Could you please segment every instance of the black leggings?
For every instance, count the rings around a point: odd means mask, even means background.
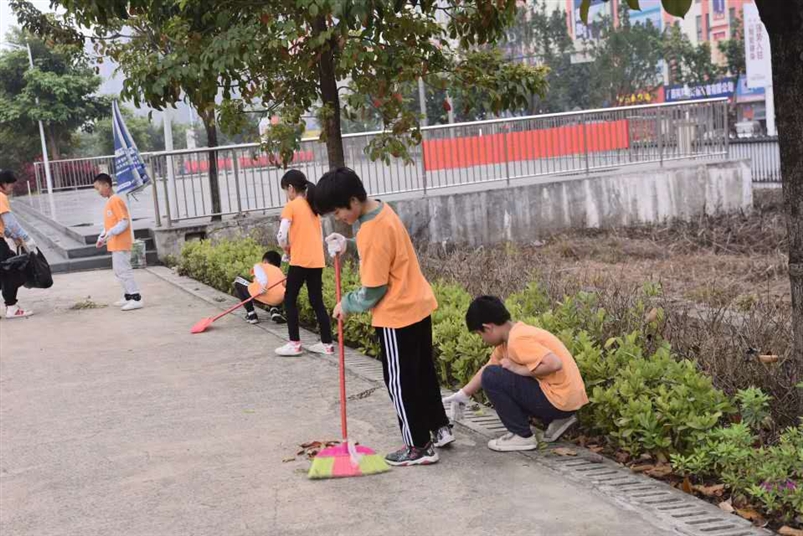
[[[17,295],[18,289],[24,284],[24,277],[17,277],[17,274],[13,274],[9,277],[3,277],[0,272],[0,287],[2,287],[2,295],[6,306],[11,306],[17,304]],[[0,234],[0,262],[12,257],[15,255],[4,238]]]
[[[299,323],[299,314],[297,304],[297,298],[302,286],[306,283],[310,303],[315,312],[320,330],[321,341],[325,344],[332,344],[331,321],[323,300],[322,283],[323,268],[304,268],[291,265],[287,273],[285,297],[285,308],[290,341],[300,342]]]

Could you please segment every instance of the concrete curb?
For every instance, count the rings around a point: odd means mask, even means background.
[[[724,511],[711,504],[644,475],[633,472],[628,468],[581,447],[564,443],[555,443],[542,450],[516,453],[582,487],[596,491],[628,510],[639,512],[646,519],[658,526],[671,529],[686,536],[768,536],[775,533],[754,526],[747,520]],[[179,275],[167,267],[158,266],[145,268],[148,272],[221,310],[239,303],[235,298],[190,278]],[[504,433],[505,428],[492,408],[476,404],[457,425],[463,429],[489,439]],[[380,362],[347,347],[345,360],[347,373],[378,386],[384,386]],[[286,339],[286,331],[269,323],[261,323],[255,326],[281,339]],[[310,344],[319,340],[314,333],[301,329],[302,344]],[[552,448],[559,446],[569,447],[578,454],[570,457],[557,455]],[[308,354],[336,367],[338,359],[316,354]],[[452,393],[447,390],[441,389],[444,396]]]

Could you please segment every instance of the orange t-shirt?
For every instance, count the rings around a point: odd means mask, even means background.
[[[11,212],[10,205],[7,195],[4,193],[0,192],[0,215]],[[0,219],[0,240],[4,239],[4,234],[5,226],[1,217]]]
[[[267,286],[270,289],[262,295],[260,282],[255,279],[248,287],[250,296],[255,296],[255,300],[267,305],[274,306],[281,304],[284,300],[286,284],[284,282],[275,286],[272,286],[286,277],[281,269],[269,263],[263,262],[260,265],[267,276],[268,281]],[[253,268],[251,274],[254,275]]]
[[[387,285],[387,292],[372,311],[372,326],[377,327],[402,328],[417,323],[430,315],[437,307],[437,302],[431,287],[422,274],[417,257],[406,229],[397,215],[386,203],[377,216],[362,224],[357,234],[356,239],[360,260],[360,275],[362,285],[366,287],[376,287]]]
[[[554,353],[561,361],[563,366],[560,370],[541,378],[536,378],[549,402],[558,409],[565,411],[576,411],[589,402],[581,375],[574,359],[566,347],[556,336],[545,330],[519,322],[510,330],[508,343],[497,346],[490,357],[489,364],[499,365],[501,359],[506,357],[517,364],[526,366],[530,371],[534,370],[548,353]]]
[[[131,251],[133,243],[133,232],[131,219],[125,203],[121,197],[114,193],[107,201],[104,211],[104,227],[107,232],[119,222],[126,218],[130,222],[127,229],[118,235],[111,237],[108,241],[106,246],[108,251]]]
[[[314,214],[307,201],[304,197],[298,196],[284,207],[280,218],[292,221],[289,232],[290,258],[290,265],[306,268],[323,268],[325,265],[322,230],[320,218]]]

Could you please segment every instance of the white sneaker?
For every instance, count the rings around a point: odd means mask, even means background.
[[[447,425],[437,430],[433,435],[433,445],[438,448],[442,448],[454,442],[455,438],[451,426]]]
[[[302,346],[300,342],[290,341],[283,346],[275,350],[275,354],[282,356],[298,356],[302,354]]]
[[[310,351],[316,353],[327,355],[334,355],[334,344],[327,344],[319,342],[307,348]]]
[[[10,319],[20,318],[24,318],[33,315],[33,311],[28,310],[24,310],[16,305],[6,306],[6,311],[5,318]]]
[[[579,421],[575,415],[572,415],[566,418],[554,420],[550,423],[545,432],[543,440],[546,442],[552,442],[556,441],[570,428]]]
[[[538,445],[537,440],[534,435],[530,437],[525,438],[512,433],[508,433],[498,438],[488,441],[488,448],[492,450],[500,452],[523,451],[535,450]]]
[[[142,299],[138,300],[130,300],[120,309],[123,311],[128,311],[140,309],[144,307],[144,304]]]
[[[122,298],[111,304],[115,307],[122,307],[127,304],[129,300],[125,299],[127,298]]]

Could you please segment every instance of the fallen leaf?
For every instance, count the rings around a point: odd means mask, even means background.
[[[292,457],[287,457],[283,459],[282,458],[282,463],[286,463],[291,462],[296,460],[296,457],[294,456],[290,456]]]
[[[615,459],[620,463],[626,463],[629,459],[629,454],[623,451],[617,451],[615,455]]]
[[[635,465],[630,467],[631,471],[639,473],[640,472],[645,472],[649,470],[655,469],[655,465],[651,464],[642,464],[640,465]]]
[[[557,447],[559,448],[552,449],[552,452],[561,456],[577,456],[577,452],[574,450],[569,448],[561,447]]]
[[[588,446],[587,449],[594,453],[599,453],[603,451],[604,449],[604,447],[602,446],[595,445],[591,446]]]
[[[664,453],[659,452],[656,456],[656,460],[661,464],[665,464],[668,463],[668,459]]]
[[[803,530],[790,527],[785,525],[778,530],[778,533],[784,536],[803,536]]]
[[[719,508],[727,512],[732,513],[734,512],[734,508],[731,503],[729,499],[728,501],[723,501],[718,504]]]
[[[645,321],[647,323],[651,323],[653,322],[657,319],[658,315],[658,309],[654,307],[646,314]]]
[[[777,355],[759,355],[759,359],[761,363],[766,364],[770,364],[775,363],[779,360],[779,356]]]
[[[646,460],[644,461],[651,460],[652,460],[652,456],[648,453],[644,453],[639,456],[640,461],[641,460]]]
[[[584,459],[592,463],[603,463],[604,459],[601,455],[594,453],[589,453]]]
[[[709,497],[716,496],[721,496],[724,491],[724,484],[718,484],[710,486],[698,485],[692,486],[692,489],[704,495]]]
[[[692,485],[687,475],[683,480],[681,488],[685,493],[690,494],[692,493]]]
[[[750,508],[736,508],[735,510],[738,515],[755,523],[761,523],[765,522],[764,517],[758,512]]]
[[[577,439],[578,444],[582,447],[585,447],[587,442],[587,437],[584,435],[582,435],[577,438]]]
[[[672,473],[672,467],[668,464],[655,465],[652,469],[650,469],[645,471],[645,475],[646,474],[655,478],[660,478],[668,476]]]

